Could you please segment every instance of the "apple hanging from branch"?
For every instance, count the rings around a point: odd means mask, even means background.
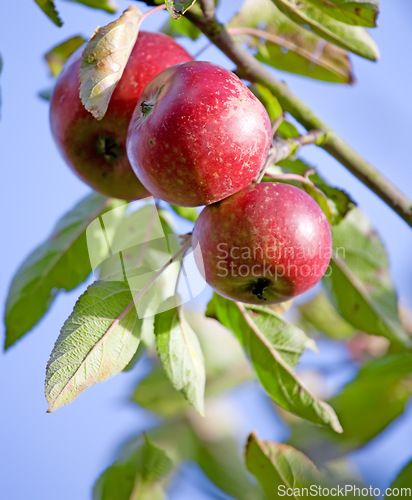
[[[171,38],[163,34],[141,31],[119,82],[112,95],[108,109],[103,119],[98,122],[84,107],[79,96],[79,82],[78,75],[82,56],[83,46],[70,57],[58,79],[51,99],[50,116],[52,134],[63,156],[70,167],[79,177],[94,189],[108,196],[129,200],[139,199],[149,195],[132,170],[126,153],[126,139],[128,126],[136,105],[147,83],[160,72],[172,65],[192,60],[191,55]]]
[[[230,299],[248,303],[266,305],[289,300],[307,291],[317,284],[327,270],[332,251],[332,241],[330,228],[326,217],[314,199],[301,189],[287,184],[265,182],[258,184],[251,184],[236,194],[218,203],[206,207],[201,213],[195,224],[192,238],[196,262],[207,283],[218,293]]]
[[[173,204],[183,206],[199,206],[214,203],[242,189],[254,179],[266,161],[271,139],[271,124],[265,108],[235,74],[215,64],[204,62],[194,61],[172,66],[156,76],[146,87],[137,106],[129,127],[127,143],[127,151],[132,166],[141,182],[152,195]]]

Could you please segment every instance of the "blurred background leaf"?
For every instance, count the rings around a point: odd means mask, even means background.
[[[63,289],[69,291],[85,281],[92,270],[90,262],[86,238],[86,229],[93,220],[100,215],[124,204],[122,201],[110,199],[95,193],[86,197],[64,216],[57,223],[49,238],[29,255],[15,274],[9,289],[5,315],[6,332],[5,347],[9,347],[37,324],[47,311],[59,291]]]
[[[114,1],[110,0],[65,0],[72,2],[79,3],[92,8],[99,9],[112,14],[116,12],[118,8],[118,6]]]
[[[349,24],[367,27],[376,27],[376,20],[379,13],[379,2],[376,0],[361,1],[363,0],[308,0],[322,11],[339,21]]]
[[[356,26],[351,26],[336,20],[317,8],[308,0],[300,0],[298,4],[291,0],[272,0],[281,11],[297,24],[310,28],[314,32],[326,40],[340,47],[367,59],[374,61],[379,58],[379,51],[373,39],[364,28]]]
[[[409,488],[410,492],[412,488],[412,462],[411,460],[402,470],[391,485],[390,487],[393,491],[396,488],[400,489],[405,488]]]
[[[406,353],[398,353],[371,360],[361,367],[357,376],[336,396],[329,401],[335,409],[345,431],[340,435],[321,429],[315,429],[304,423],[294,426],[290,442],[293,446],[297,446],[317,461],[324,461],[347,453],[365,445],[380,433],[404,411],[406,403],[412,395],[412,354]]]
[[[268,500],[277,499],[282,495],[278,487],[283,487],[284,491],[291,489],[308,488],[312,485],[316,485],[320,484],[321,480],[320,474],[313,463],[299,451],[287,445],[260,440],[255,433],[249,435],[245,450],[246,463],[249,470],[256,478],[265,492],[265,496]]]
[[[36,3],[47,16],[51,19],[53,23],[60,27],[61,27],[63,23],[62,22],[55,7],[55,5],[54,0],[35,0]]]
[[[293,22],[285,15],[269,0],[246,0],[241,9],[228,25],[232,34],[236,35],[246,42],[249,47],[256,52],[256,58],[260,61],[281,70],[329,82],[340,83],[352,83],[353,79],[351,67],[347,52],[333,44],[326,42],[316,34],[307,30]],[[245,30],[242,34],[242,28],[249,28],[249,31]]]
[[[133,498],[144,500],[161,500],[166,498],[164,490],[164,481],[173,469],[173,463],[165,451],[152,442],[146,435],[143,435],[140,445],[132,453],[125,454],[102,474],[94,487],[93,494],[93,500],[129,500]]]
[[[83,37],[79,36],[74,36],[67,40],[54,47],[46,53],[45,58],[48,64],[51,73],[53,77],[57,77],[60,73],[64,65],[69,57],[86,41]]]
[[[410,348],[411,340],[404,330],[399,318],[397,298],[389,273],[388,261],[385,249],[380,239],[360,210],[356,208],[351,210],[339,224],[332,228],[334,251],[330,266],[330,272],[327,272],[323,280],[337,309],[344,319],[355,328],[370,334],[383,336],[400,345]]]

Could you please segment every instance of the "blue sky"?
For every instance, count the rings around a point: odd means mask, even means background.
[[[146,412],[125,403],[138,379],[147,368],[145,364],[129,374],[119,376],[82,394],[75,402],[51,415],[45,414],[47,408],[43,388],[45,367],[59,330],[81,292],[80,288],[69,294],[60,294],[51,311],[26,338],[0,357],[0,498],[18,500],[29,497],[46,499],[79,500],[90,498],[90,490],[99,473],[114,459],[118,444],[153,423]],[[12,275],[28,253],[48,235],[58,217],[90,190],[68,170],[59,155],[49,132],[48,105],[37,97],[37,92],[52,84],[42,56],[51,47],[77,33],[88,37],[98,25],[107,24],[113,17],[69,2],[57,1],[65,25],[59,30],[42,13],[33,1],[25,2],[6,2],[2,7],[3,24],[0,33],[0,48],[4,64],[0,80],[2,103],[0,126],[0,161],[4,188],[0,200],[3,239],[0,251],[3,264],[0,285],[1,301],[3,305]],[[409,0],[383,0],[379,28],[373,34],[381,50],[381,60],[376,64],[352,56],[357,83],[354,87],[334,86],[274,71],[276,75],[288,82],[292,89],[356,149],[412,198],[409,122],[412,115],[412,101],[410,97],[412,32],[410,28],[412,5]],[[347,190],[372,220],[387,247],[394,281],[402,303],[412,308],[412,232],[404,222],[341,166],[321,150],[310,146],[303,155],[314,164],[329,182]],[[402,464],[412,457],[412,446],[404,436],[412,436],[412,408],[387,429],[385,434],[355,456],[368,481],[382,487],[388,484]],[[256,428],[264,439],[285,439],[285,429],[266,417],[268,402],[261,392],[249,389],[235,394],[230,400],[244,415],[244,434]],[[211,48],[201,56],[233,69],[232,63]],[[167,14],[161,13],[148,19],[143,28],[154,30],[165,21]],[[173,498],[193,497],[193,487],[186,484],[183,489],[174,490]],[[206,41],[186,44],[193,55]],[[120,8],[127,8],[127,2],[121,1]],[[322,355],[327,359],[327,350]]]

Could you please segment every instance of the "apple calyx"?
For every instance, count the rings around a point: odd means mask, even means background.
[[[96,142],[96,149],[98,153],[104,157],[107,162],[112,163],[114,162],[124,154],[123,148],[120,142],[116,137],[109,135],[100,135]]]
[[[147,101],[143,101],[140,105],[141,111],[143,116],[148,116],[151,112],[154,106],[154,102]]]
[[[254,281],[250,284],[250,290],[254,296],[255,295],[259,300],[265,301],[267,300],[264,296],[264,292],[266,288],[270,287],[271,283],[271,281],[267,278],[263,278],[261,277]]]
[[[142,121],[150,115],[165,85],[161,85],[153,94],[153,95],[149,97],[150,98],[146,100],[141,102],[140,105],[141,113],[142,113],[140,122],[141,121]]]

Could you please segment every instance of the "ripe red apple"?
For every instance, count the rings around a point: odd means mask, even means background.
[[[137,106],[129,127],[127,143],[128,155],[132,166],[144,186],[156,197],[180,206],[200,206],[218,201],[240,190],[254,179],[265,162],[271,140],[271,129],[269,117],[264,107],[236,75],[226,69],[212,63],[195,61],[181,64],[164,70],[147,85]]]
[[[65,160],[76,174],[84,181],[97,191],[110,196],[129,200],[142,198],[149,194],[137,178],[130,166],[126,152],[126,139],[128,126],[135,107],[147,83],[165,68],[181,62],[192,60],[191,56],[171,38],[163,34],[141,31],[122,76],[113,94],[106,114],[102,120],[98,121],[84,108],[79,96],[79,82],[78,75],[83,47],[74,53],[68,61],[59,77],[51,99],[50,116],[52,134]]]
[[[252,184],[230,197],[216,204],[206,207],[201,213],[194,227],[193,242],[196,263],[207,282],[218,293],[228,298],[248,303],[265,305],[286,301],[303,293],[310,289],[319,281],[326,271],[331,257],[332,245],[331,233],[328,221],[318,204],[304,191],[291,185],[267,182],[258,184]]]

